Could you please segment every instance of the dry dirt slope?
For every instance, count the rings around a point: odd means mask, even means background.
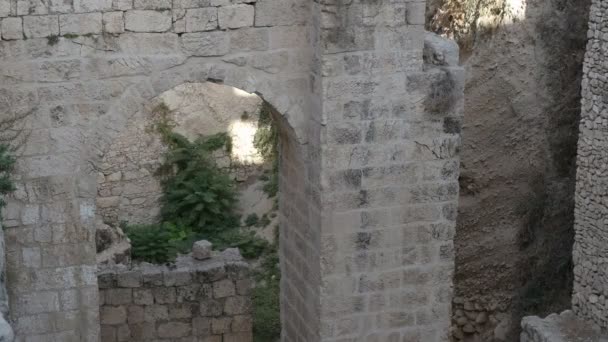
[[[518,341],[519,323],[521,315],[531,313],[542,315],[568,307],[570,291],[574,177],[577,123],[580,111],[579,91],[585,45],[589,0],[530,0],[525,3],[524,17],[510,23],[506,6],[518,1],[482,0],[444,0],[429,3],[429,16],[436,18],[427,23],[436,31],[455,29],[462,47],[461,61],[467,72],[463,134],[461,193],[456,243],[455,308],[455,335],[465,341]],[[472,24],[469,28],[450,23],[450,13],[436,14],[437,7],[456,12],[469,10],[464,17],[452,12],[452,18],[469,20]],[[485,27],[474,23],[491,23]]]

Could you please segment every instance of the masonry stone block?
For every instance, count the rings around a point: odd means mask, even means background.
[[[208,33],[187,33],[182,35],[181,40],[183,50],[189,54],[202,57],[207,56],[220,56],[224,55],[229,51],[230,45],[230,40],[228,36],[222,32],[210,32]]]
[[[204,8],[187,9],[185,13],[185,32],[193,32],[208,31],[215,30],[218,26],[218,9],[215,7],[208,7]]]
[[[73,0],[74,4],[74,8],[75,12],[79,13],[84,12],[95,12],[108,11],[112,9],[113,3],[117,1],[115,0]]]
[[[172,1],[170,0],[134,0],[134,6],[132,6],[136,9],[153,10],[164,10],[171,9],[172,7]]]
[[[11,1],[9,0],[0,0],[0,18],[9,16],[11,13]]]
[[[98,34],[102,32],[102,13],[87,13],[85,14],[67,14],[59,16],[59,27],[61,35],[70,34],[84,35],[87,34]]]
[[[163,323],[158,326],[158,336],[162,338],[174,338],[185,337],[190,335],[192,329],[191,325],[186,323],[180,322],[170,322],[166,323]]]
[[[1,25],[2,39],[7,40],[16,40],[23,39],[23,23],[21,17],[9,17],[1,20]]]
[[[142,305],[152,305],[154,302],[154,298],[151,289],[133,289],[133,301],[135,304]]]
[[[254,22],[254,6],[245,4],[237,4],[239,5],[224,6],[219,8],[218,13],[219,25],[221,29],[234,29],[244,27],[253,26]]]
[[[170,11],[140,10],[125,11],[125,28],[127,31],[138,32],[164,32],[169,30],[172,25],[172,15]]]
[[[27,16],[23,17],[23,24],[25,37],[30,38],[35,38],[46,37],[59,34],[59,25],[58,16],[54,15],[47,16]]]
[[[114,307],[112,306],[103,306],[100,313],[101,324],[106,325],[113,325],[122,324],[126,323],[127,317],[126,311],[125,307],[119,306]]]
[[[111,33],[116,34],[123,33],[125,29],[124,16],[123,11],[117,11],[115,12],[107,12],[103,13],[103,19],[102,17],[103,27],[103,32]]]

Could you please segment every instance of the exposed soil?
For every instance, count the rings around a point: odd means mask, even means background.
[[[457,323],[453,324],[464,341],[519,341],[519,323],[522,316],[530,314],[543,316],[569,307],[572,278],[571,257],[573,234],[573,204],[576,144],[580,103],[580,86],[590,0],[529,0],[525,6],[524,17],[504,21],[494,20],[491,28],[478,27],[471,29],[466,39],[461,37],[461,63],[466,67],[465,109],[461,173],[461,195],[456,239],[455,308],[475,313],[486,312],[490,319],[481,323],[472,323],[474,332],[464,333]],[[498,7],[499,0],[458,0],[478,3],[480,8]],[[429,4],[429,11],[435,11],[453,0],[444,0]],[[431,21],[428,26],[437,29],[437,22]],[[489,22],[479,19],[473,23]]]

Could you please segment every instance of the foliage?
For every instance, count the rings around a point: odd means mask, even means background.
[[[10,150],[8,145],[0,144],[0,196],[3,196],[15,190],[14,184],[10,177],[10,173],[14,167],[15,161],[14,157],[10,154]],[[0,211],[6,204],[3,198],[0,197]]]
[[[257,214],[255,213],[251,213],[253,214],[248,215],[246,219],[245,220],[245,226],[250,227],[257,225],[259,221],[259,218]]]
[[[176,133],[170,133],[167,137],[170,142],[164,165],[162,167],[168,175],[163,182],[164,190],[163,205],[160,211],[164,222],[178,222],[182,225],[190,227],[197,233],[212,234],[230,228],[239,226],[239,218],[234,209],[237,200],[235,187],[231,178],[219,169],[211,157],[210,152],[229,145],[230,138],[225,134],[219,134],[208,137],[201,137],[191,143],[184,137]]]
[[[178,252],[184,252],[192,246],[193,238],[193,233],[186,227],[177,225],[170,223],[161,223],[163,224],[145,225],[131,225],[125,227],[125,232],[131,241],[132,247],[132,255],[133,259],[145,261],[153,263],[162,263],[170,261],[174,259]],[[190,241],[190,247],[184,246]]]
[[[173,131],[173,124],[168,118],[171,110],[162,102],[153,110],[159,119],[154,127],[168,147],[163,163],[158,172],[162,178],[163,194],[161,212],[162,224],[147,226],[130,226],[125,229],[132,241],[133,249],[133,258],[154,262],[166,262],[172,260],[178,252],[185,253],[191,249],[194,240],[205,239],[213,243],[215,248],[220,249],[238,247],[245,258],[256,258],[268,251],[271,245],[265,240],[256,236],[255,232],[241,229],[240,218],[235,209],[237,200],[234,180],[218,167],[212,157],[212,152],[223,149],[229,152],[232,147],[231,137],[225,133],[199,137],[192,143],[187,138]],[[260,220],[256,217],[248,217],[248,222],[251,226],[259,224]],[[265,214],[263,222],[271,222]]]
[[[239,248],[242,256],[248,259],[252,259],[257,258],[264,254],[270,247],[270,244],[264,239],[257,236],[254,231],[247,231],[239,229],[229,229],[216,235],[206,236],[207,239],[213,243],[215,248],[221,249],[230,248]]]
[[[280,313],[280,274],[278,252],[277,244],[273,244],[271,248],[262,258],[260,266],[256,272],[255,277],[257,284],[252,294],[253,306],[253,321],[254,342],[262,342],[275,341],[279,339],[281,330]]]
[[[428,25],[427,30],[440,34],[445,35],[456,40],[463,51],[470,51],[476,40],[485,35],[492,34],[499,26],[503,25],[511,20],[513,20],[509,1],[505,0],[439,0],[439,6],[431,14],[432,17],[427,20]]]
[[[272,116],[271,107],[264,102],[260,111],[258,123],[258,128],[254,137],[254,146],[259,152],[265,161],[270,161],[272,164],[272,169],[269,174],[266,175],[266,185],[265,183],[263,189],[270,197],[274,197],[278,194],[279,175],[278,177],[279,167],[279,158],[278,154],[279,132]]]

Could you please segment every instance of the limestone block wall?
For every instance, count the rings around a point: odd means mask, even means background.
[[[283,1],[279,3],[269,0],[244,3],[240,1],[115,1],[95,0],[64,3],[21,0],[1,0],[0,6],[0,112],[3,118],[17,118],[27,142],[20,150],[16,172],[18,188],[10,202],[6,217],[7,280],[13,320],[18,340],[98,341],[99,317],[94,238],[98,173],[104,155],[114,140],[127,127],[131,117],[158,95],[183,83],[213,81],[260,94],[282,114],[291,130],[288,138],[301,147],[296,158],[307,159],[307,145],[318,146],[319,142],[311,128],[312,76],[311,4],[307,1]],[[299,204],[305,212],[312,194],[304,193]],[[289,178],[304,184],[307,174],[299,174]]]
[[[98,276],[100,298],[101,342],[134,341],[217,341],[252,342],[252,324],[250,291],[253,281],[250,276],[248,263],[232,259],[224,255],[203,261],[194,260],[190,256],[182,257],[171,267],[151,265],[140,265],[129,268],[112,268],[101,271]]]
[[[574,313],[604,329],[608,328],[608,231],[607,227],[608,207],[608,172],[605,165],[608,160],[608,92],[606,76],[608,69],[608,53],[606,49],[608,38],[605,33],[608,28],[608,1],[594,0],[591,7],[587,50],[584,63],[584,77],[582,85],[582,106],[578,150],[575,204],[575,240],[573,252],[574,270],[575,277],[572,302]]]
[[[274,107],[281,125],[280,205],[283,341],[392,340],[446,341],[450,317],[451,277],[453,268],[452,243],[457,201],[459,130],[462,101],[462,70],[454,65],[423,65],[424,1],[400,0],[395,1],[223,0],[178,0],[168,1],[78,0],[72,1],[0,0],[0,115],[19,118],[26,142],[21,148],[17,166],[18,188],[10,203],[6,224],[8,291],[18,340],[98,341],[100,327],[94,240],[98,173],[105,154],[136,113],[158,95],[183,83],[213,81],[256,93]]]

